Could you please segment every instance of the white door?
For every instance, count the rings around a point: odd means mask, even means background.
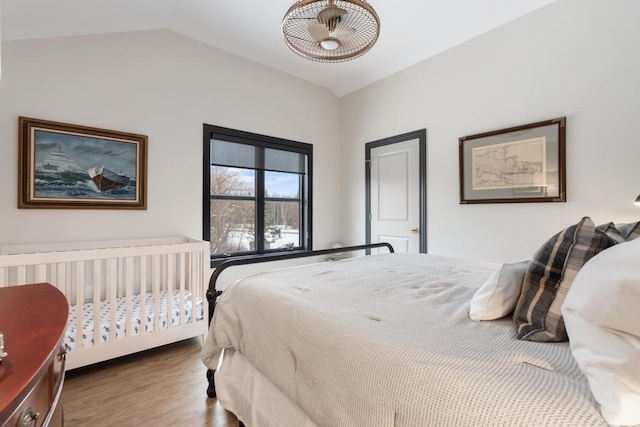
[[[370,217],[371,227],[371,243],[389,242],[397,253],[407,252],[416,253],[420,252],[420,141],[416,138],[371,149],[370,165],[371,169],[371,213]]]

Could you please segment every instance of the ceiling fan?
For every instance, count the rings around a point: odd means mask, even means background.
[[[282,24],[282,33],[287,46],[301,56],[308,59],[321,62],[343,62],[359,57],[372,48],[379,36],[380,24],[378,16],[374,9],[364,0],[300,0],[293,5],[284,16]]]

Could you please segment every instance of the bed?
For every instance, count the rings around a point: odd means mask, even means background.
[[[202,352],[203,363],[215,373],[215,392],[220,403],[248,426],[587,426],[632,425],[640,411],[637,383],[638,341],[633,341],[626,366],[632,398],[612,406],[607,399],[616,394],[594,387],[593,374],[580,356],[582,339],[569,328],[573,314],[565,316],[572,341],[550,340],[546,342],[518,339],[520,335],[536,336],[526,322],[513,322],[530,289],[522,277],[531,275],[532,266],[550,252],[547,246],[517,268],[521,277],[517,295],[500,295],[499,307],[508,312],[490,320],[475,321],[470,318],[470,305],[488,283],[505,280],[495,273],[506,271],[508,265],[423,254],[381,254],[287,268],[252,275],[231,285],[220,295]],[[585,229],[595,236],[595,226],[581,222],[555,239],[551,245],[562,246],[568,257],[598,258],[597,253],[616,252],[605,237],[593,239],[599,250],[581,254]],[[570,271],[576,259],[566,259],[562,281],[582,282]],[[559,291],[556,300],[566,298],[567,307],[580,311],[580,302]],[[637,273],[640,244],[638,239],[630,263]],[[570,234],[575,244],[564,247],[561,240]],[[591,326],[579,325],[589,335]],[[633,324],[631,335],[640,336]]]
[[[73,369],[205,334],[207,328],[205,290],[206,279],[209,275],[209,243],[201,240],[178,236],[171,237],[100,241],[11,245],[0,246],[0,287],[49,282],[63,292],[69,304],[69,313],[65,337],[67,370]]]

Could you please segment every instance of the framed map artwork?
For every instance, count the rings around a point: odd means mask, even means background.
[[[538,202],[566,202],[565,144],[566,130],[566,117],[478,134],[459,138],[460,204],[489,203]]]

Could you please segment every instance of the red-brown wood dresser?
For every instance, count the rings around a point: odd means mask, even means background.
[[[63,426],[62,406],[57,404],[61,392],[64,379],[64,366],[65,354],[63,343],[68,313],[68,305],[65,296],[51,284],[33,284],[0,288],[0,332],[4,337],[4,350],[7,354],[0,363],[0,426]]]

